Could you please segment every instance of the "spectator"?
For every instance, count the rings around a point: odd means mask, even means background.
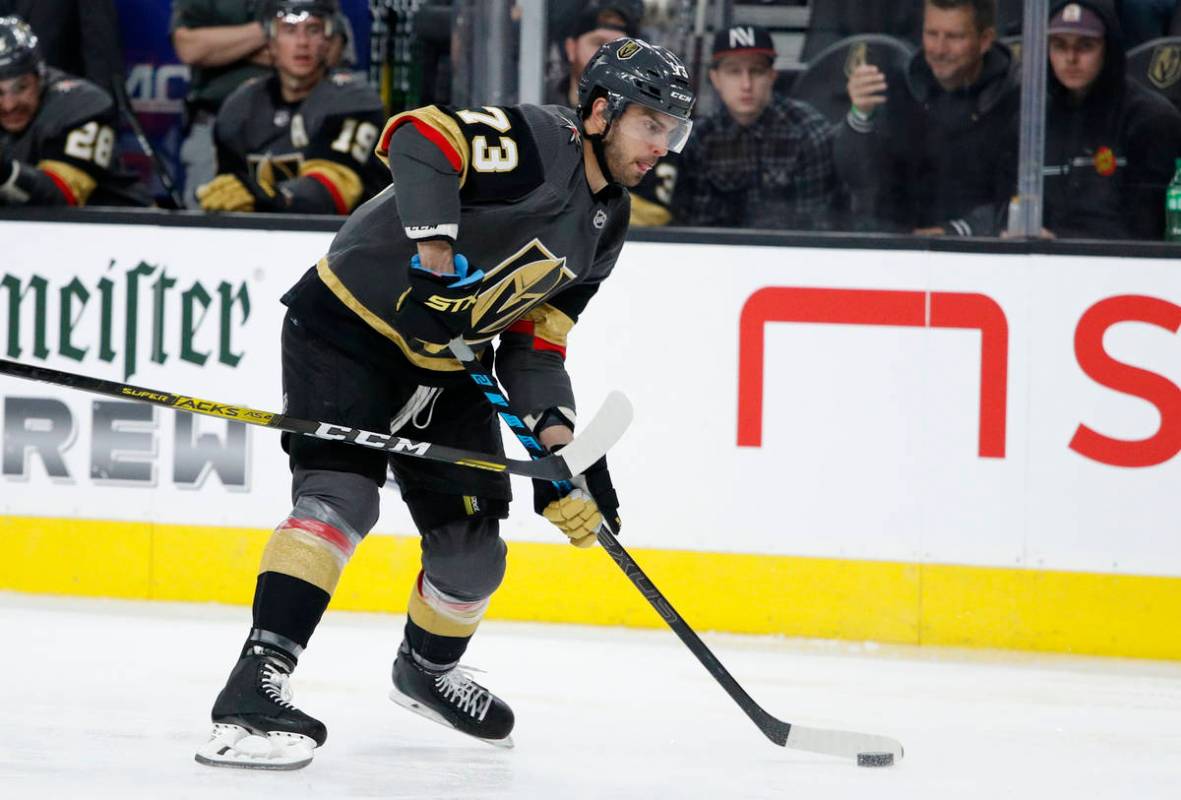
[[[326,63],[338,8],[336,0],[268,0],[264,5],[269,54],[274,66],[267,77],[250,80],[227,97],[219,113],[215,132],[219,175],[196,192],[203,208],[209,211],[257,211],[332,214],[346,214],[390,182],[385,166],[372,154],[385,119],[380,99],[370,87],[348,72],[329,73]]]
[[[871,33],[888,35],[903,41],[914,48],[921,44],[925,0],[815,0],[801,57],[802,62],[810,63],[817,54],[837,41],[851,36]],[[1023,15],[1023,0],[998,0],[996,14],[996,30],[999,37],[1020,35]],[[1156,3],[1164,0],[1149,0]]]
[[[97,85],[45,65],[33,30],[17,17],[0,17],[0,205],[78,206],[91,205],[147,205],[146,196],[138,191],[133,177],[119,172],[115,129],[118,117],[112,97]]]
[[[1017,66],[1008,49],[995,41],[995,0],[927,0],[924,10],[923,48],[908,64],[906,84],[888,86],[880,70],[868,64],[854,68],[847,85],[852,107],[837,133],[835,148],[838,166],[853,195],[853,214],[872,228],[919,234],[995,235],[1016,184],[1019,105]]]
[[[675,195],[674,210],[678,225],[808,229],[829,228],[838,192],[829,123],[807,104],[773,94],[775,47],[768,31],[757,26],[736,26],[715,34],[709,77],[723,107],[697,123],[681,159],[681,178]]]
[[[624,36],[638,36],[643,7],[641,3],[605,0],[591,0],[578,15],[570,36],[565,38],[564,46],[567,68],[558,79],[548,87],[545,103],[576,108],[578,104],[578,83],[588,60],[604,44]],[[672,219],[671,204],[678,174],[678,154],[671,152],[644,177],[640,184],[630,190],[631,202],[630,224],[634,226],[651,226],[667,224]]]
[[[186,102],[187,130],[179,155],[185,171],[184,198],[188,207],[199,207],[195,194],[196,187],[213,179],[216,170],[213,131],[217,112],[228,95],[248,79],[268,74],[270,59],[262,24],[258,21],[254,0],[173,0],[171,26],[173,44],[179,59],[192,68],[189,94]]]
[[[564,42],[564,51],[567,68],[556,82],[551,84],[546,95],[546,103],[576,108],[578,104],[578,84],[584,68],[592,55],[604,44],[624,36],[637,37],[639,33],[639,18],[630,14],[634,11],[627,3],[612,4],[609,0],[590,0],[578,15],[576,24]]]
[[[86,79],[110,92],[113,81],[123,81],[124,71],[117,12],[114,0],[0,0],[0,16],[16,16],[26,21],[37,34],[41,54],[47,65]]]
[[[1073,2],[1054,2],[1048,30],[1049,61],[1044,179],[1044,222],[1049,234],[1068,237],[1162,239],[1164,231],[1164,192],[1173,174],[1175,157],[1181,156],[1181,115],[1166,99],[1126,78],[1120,25],[1111,0],[1084,0]]]

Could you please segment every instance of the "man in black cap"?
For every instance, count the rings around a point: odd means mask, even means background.
[[[575,25],[562,44],[568,69],[560,78],[549,86],[545,100],[546,104],[561,105],[573,108],[577,106],[579,80],[588,61],[602,45],[624,36],[635,37],[639,36],[639,22],[642,15],[642,4],[631,2],[612,2],[608,0],[590,0],[579,13]]]
[[[1164,192],[1173,174],[1175,158],[1181,154],[1181,115],[1161,96],[1127,78],[1120,24],[1111,0],[1084,0],[1077,2],[1054,2],[1048,27],[1047,121],[1044,170],[1044,223],[1047,235],[1084,238],[1161,239],[1164,232]]]
[[[592,0],[583,7],[562,46],[568,69],[548,87],[545,100],[547,104],[576,107],[578,100],[578,84],[587,62],[602,45],[625,36],[634,37],[639,35],[639,24],[643,14],[643,4],[634,0]],[[655,226],[667,224],[672,218],[670,206],[678,175],[678,155],[671,152],[647,174],[639,185],[631,189],[630,224],[634,226]]]
[[[1019,102],[1018,65],[1008,48],[996,41],[997,0],[925,0],[922,50],[910,59],[905,80],[888,81],[877,65],[863,64],[851,70],[847,86],[851,104],[845,123],[839,126],[834,147],[843,179],[853,193],[853,213],[861,228],[924,235],[996,236],[1016,185]]]
[[[758,26],[735,26],[716,33],[709,77],[722,102],[722,108],[698,122],[680,162],[680,178],[674,201],[674,214],[679,225],[812,230],[830,228],[838,191],[829,126],[823,117],[808,104],[775,95],[774,44],[768,31]]]

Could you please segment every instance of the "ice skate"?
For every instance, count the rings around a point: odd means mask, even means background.
[[[389,696],[394,702],[427,718],[498,747],[511,748],[513,744],[510,734],[514,725],[514,714],[505,702],[474,681],[466,671],[458,667],[442,672],[433,672],[419,665],[403,644],[393,665],[393,688]]]
[[[326,742],[327,732],[324,724],[294,707],[289,682],[294,663],[276,653],[257,648],[258,652],[247,654],[239,660],[214,705],[212,715],[214,726],[208,742],[198,749],[195,760],[210,766],[281,770],[299,769],[311,763],[315,748]]]

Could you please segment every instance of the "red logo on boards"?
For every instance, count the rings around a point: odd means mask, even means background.
[[[767,287],[752,293],[743,306],[740,323],[737,446],[762,447],[765,325],[772,322],[969,329],[981,331],[978,455],[983,458],[1004,458],[1007,408],[1008,352],[1008,323],[1002,307],[986,294],[967,293],[788,287]],[[1135,322],[1153,325],[1173,333],[1181,332],[1181,306],[1151,296],[1121,295],[1098,300],[1081,315],[1074,332],[1074,355],[1083,373],[1103,387],[1144,400],[1155,407],[1161,419],[1157,431],[1147,438],[1134,440],[1111,438],[1080,422],[1068,445],[1070,449],[1094,461],[1117,467],[1148,467],[1169,461],[1181,451],[1181,389],[1165,376],[1115,360],[1104,348],[1104,333],[1119,322]]]
[[[979,456],[1002,459],[1005,454],[1005,436],[1008,352],[1008,326],[1004,311],[987,295],[940,292],[784,287],[769,287],[758,290],[748,298],[741,313],[740,334],[737,445],[759,447],[762,442],[764,353],[764,328],[770,322],[821,323],[856,325],[975,329],[982,333],[979,429]]]

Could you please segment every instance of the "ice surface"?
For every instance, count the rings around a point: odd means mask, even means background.
[[[714,635],[704,637],[744,687],[771,713],[789,721],[897,736],[906,747],[906,758],[891,769],[865,769],[848,762],[786,750],[768,743],[671,633],[485,622],[465,661],[488,671],[478,678],[509,701],[517,714],[516,749],[502,751],[434,725],[388,702],[388,667],[400,635],[401,617],[329,612],[295,675],[296,703],[328,724],[329,740],[310,767],[293,774],[202,768],[192,754],[207,732],[208,708],[230,669],[249,624],[248,608],[0,595],[0,798],[413,798],[795,798],[878,800],[897,798],[1175,798],[1181,795],[1181,664],[895,647]]]

